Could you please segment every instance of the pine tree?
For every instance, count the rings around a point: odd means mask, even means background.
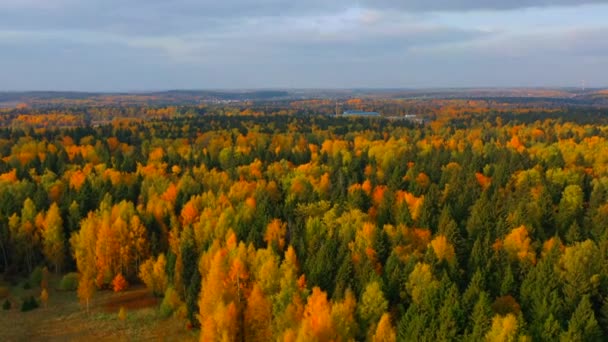
[[[409,306],[406,312],[399,321],[397,328],[398,341],[429,341],[434,340],[434,334],[438,328],[432,325],[431,315],[427,310],[423,310],[420,305],[414,303]]]
[[[462,302],[464,310],[467,314],[471,312],[478,301],[480,295],[485,289],[485,284],[484,277],[480,270],[477,270],[473,275],[470,282],[462,296]]]
[[[608,335],[608,296],[603,299],[602,306],[601,305],[599,320],[604,330],[604,334]]]
[[[456,339],[461,335],[463,316],[463,311],[459,301],[460,294],[456,286],[457,285],[452,285],[444,296],[441,307],[438,314],[439,326],[437,333],[437,339],[440,340],[452,341]],[[446,282],[449,282],[449,279],[445,279]]]
[[[488,196],[487,192],[484,192],[481,197],[478,198],[471,209],[470,215],[466,224],[466,229],[468,233],[469,242],[475,241],[480,235],[492,233],[495,227],[496,221],[496,214]]]
[[[502,276],[502,279],[500,287],[500,295],[503,296],[513,293],[513,292],[515,288],[515,280],[512,269],[510,264],[508,264]]]
[[[577,222],[575,220],[570,226],[567,231],[565,235],[565,241],[569,243],[570,244],[581,241],[584,239],[582,232]]]
[[[470,323],[469,332],[465,336],[465,340],[470,341],[481,341],[489,329],[491,325],[492,317],[493,313],[490,304],[487,293],[483,291],[479,293],[478,300],[475,305],[471,314],[470,319]]]
[[[553,325],[552,321],[557,321],[559,326],[559,322],[562,318],[563,302],[560,292],[560,284],[555,265],[559,259],[559,250],[557,246],[548,251],[535,267],[531,269],[525,277],[520,288],[520,295],[523,306],[522,308],[530,323],[530,328],[532,335],[536,339],[543,339],[546,334],[547,329],[551,330]]]
[[[553,314],[549,314],[549,317],[545,321],[542,327],[541,333],[537,337],[538,340],[547,341],[554,341],[558,340],[562,331],[561,327],[558,321],[554,318]]]
[[[584,295],[570,319],[568,325],[568,330],[562,334],[561,339],[563,341],[601,341],[602,334],[597,321],[588,295]]]
[[[189,320],[193,325],[197,325],[196,313],[199,311],[198,306],[198,298],[200,291],[201,282],[198,267],[198,261],[199,257],[196,249],[193,232],[191,227],[187,226],[182,233],[180,239],[180,249],[183,265],[183,273],[182,278],[185,284],[185,300],[187,311],[187,315]]]
[[[581,218],[581,214],[583,210],[583,192],[579,185],[568,185],[562,193],[558,211],[556,218],[556,223],[558,224],[561,234],[565,234],[572,223],[573,223]]]
[[[67,229],[69,233],[77,231],[79,229],[79,225],[82,217],[81,218],[80,209],[78,203],[74,200],[70,205],[68,209],[67,224]]]
[[[441,227],[438,223],[438,219],[440,216],[439,208],[440,202],[439,190],[436,184],[432,183],[429,187],[428,191],[424,197],[424,201],[420,210],[419,224],[418,225],[419,227],[426,228],[430,229],[435,234]]]
[[[593,290],[597,287],[599,280],[599,274],[601,271],[601,265],[597,257],[599,254],[599,250],[596,244],[590,240],[577,243],[567,248],[561,257],[559,263],[560,271],[560,275],[564,284],[563,289],[565,302],[568,308],[574,309],[584,295],[591,294]]]
[[[385,292],[386,296],[390,303],[395,303],[399,301],[401,297],[402,286],[402,282],[404,278],[404,266],[396,252],[392,251],[386,262],[384,269],[383,276],[385,287]]]

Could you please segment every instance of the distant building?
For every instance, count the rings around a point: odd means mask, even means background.
[[[371,112],[352,110],[345,110],[342,115],[345,116],[352,116],[371,117],[380,117],[380,114],[377,112]]]
[[[425,123],[425,119],[418,116],[419,115],[411,114],[405,114],[407,115],[397,116],[391,116],[385,117],[389,120],[398,121],[408,121],[419,124],[423,124]]]

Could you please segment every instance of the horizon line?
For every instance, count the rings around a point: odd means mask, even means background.
[[[57,90],[43,89],[15,90],[10,90],[0,89],[0,93],[69,93],[92,94],[106,94],[110,95],[119,94],[143,94],[173,92],[236,92],[259,91],[445,91],[449,90],[454,91],[481,90],[569,90],[588,91],[608,89],[608,86],[591,86],[583,87],[579,86],[475,86],[433,87],[329,87],[325,88],[317,87],[266,87],[222,88],[171,88],[128,90],[65,90],[61,89]]]

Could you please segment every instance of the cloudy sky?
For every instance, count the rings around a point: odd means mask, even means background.
[[[407,88],[502,86],[608,86],[608,0],[205,0],[0,0],[0,90],[58,90],[129,91],[175,89],[280,88]]]

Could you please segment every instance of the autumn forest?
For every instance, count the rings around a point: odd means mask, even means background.
[[[372,97],[345,99],[339,106],[382,113],[378,118],[335,116],[335,100],[247,101],[169,106],[156,104],[68,101],[32,107],[22,104],[0,110],[0,296],[2,321],[20,320],[60,305],[56,298],[77,303],[84,320],[119,321],[136,309],[113,310],[111,319],[96,313],[103,307],[100,300],[142,289],[154,303],[152,324],[172,319],[186,334],[184,339],[207,341],[601,341],[608,337],[608,117],[601,107],[572,105],[550,100],[528,102],[510,99],[440,100],[405,100]],[[420,120],[402,119],[411,112]]]

